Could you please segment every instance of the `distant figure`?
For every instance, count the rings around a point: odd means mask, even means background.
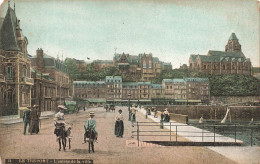
[[[203,114],[199,120],[200,125],[202,123],[203,123]]]
[[[165,122],[169,122],[170,120],[169,111],[168,113],[168,109],[167,107],[163,113],[163,121]]]
[[[134,107],[132,108],[131,109],[131,117],[132,127],[134,127],[134,122],[136,122],[136,111],[137,111]]]
[[[34,105],[32,110],[31,113],[30,118],[31,118],[29,131],[32,136],[32,133],[34,133],[38,134],[39,132],[39,117],[40,117],[38,109],[38,105]]]
[[[84,109],[84,111],[86,111],[86,107],[87,108],[85,104]]]
[[[250,122],[249,123],[249,124],[253,124],[253,117]]]
[[[115,120],[116,121],[115,124],[115,130],[114,132],[117,137],[123,137],[124,131],[124,126],[123,121],[124,119],[122,113],[122,111],[121,108],[118,112],[120,113],[116,115]]]
[[[26,110],[24,111],[23,115],[24,129],[24,136],[26,134],[26,130],[28,125],[30,126],[31,117],[30,119],[31,112],[30,108],[32,107],[28,106]]]

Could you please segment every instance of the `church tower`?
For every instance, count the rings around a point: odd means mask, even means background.
[[[230,37],[229,38],[228,42],[225,48],[225,51],[228,52],[241,52],[241,46],[238,39],[237,38],[235,34],[236,33],[232,33]]]

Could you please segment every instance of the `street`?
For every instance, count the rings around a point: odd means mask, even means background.
[[[73,114],[65,115],[66,121],[72,123],[72,135],[73,137],[71,145],[71,149],[66,148],[66,151],[58,151],[58,142],[56,142],[56,137],[53,132],[54,130],[53,117],[41,120],[40,134],[36,135],[31,135],[29,134],[23,135],[23,123],[21,123],[10,125],[5,125],[1,124],[0,147],[1,160],[13,158],[26,159],[93,159],[94,163],[169,163],[236,163],[227,158],[204,147],[174,146],[176,147],[149,146],[137,147],[126,146],[129,140],[136,140],[136,138],[131,138],[131,132],[133,128],[131,123],[128,119],[128,112],[126,107],[116,107],[116,113],[109,112],[105,112],[105,108],[96,108],[88,109],[85,111],[81,111],[77,114]],[[95,143],[95,153],[88,154],[88,144],[82,144],[83,140],[84,129],[83,127],[86,121],[89,117],[88,115],[90,111],[94,111],[96,115],[95,118],[97,122],[97,131],[99,132],[98,143]],[[124,123],[125,129],[123,138],[117,138],[114,134],[114,118],[119,108],[123,110],[123,114],[125,119]],[[137,121],[149,121],[139,112],[137,112]]]

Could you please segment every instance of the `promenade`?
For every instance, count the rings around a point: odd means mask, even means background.
[[[237,161],[231,159],[221,154],[206,147],[183,146],[161,146],[143,143],[143,146],[138,147],[134,145],[132,141],[136,141],[136,137],[132,138],[131,133],[134,128],[128,118],[128,112],[126,107],[116,107],[116,113],[107,112],[102,108],[91,108],[85,111],[81,111],[77,114],[73,114],[65,115],[66,121],[73,123],[72,130],[73,139],[71,144],[72,148],[65,151],[58,151],[58,144],[56,141],[56,137],[53,133],[54,129],[53,120],[53,116],[48,116],[49,119],[42,119],[41,123],[40,132],[38,135],[28,135],[30,134],[23,135],[23,123],[17,123],[8,125],[1,122],[0,147],[0,154],[2,162],[7,158],[32,159],[93,159],[94,163],[142,163],[164,163],[168,164],[173,163],[230,163],[237,163]],[[89,117],[88,115],[90,111],[94,111],[96,115],[95,118],[97,121],[97,129],[99,133],[98,143],[95,143],[95,153],[88,154],[88,144],[82,144],[84,131],[83,127],[86,121]],[[122,108],[125,119],[124,123],[125,131],[123,138],[117,138],[114,134],[114,118],[118,110]],[[153,121],[151,120],[147,120],[141,112],[137,112],[137,121],[141,122],[148,121]]]

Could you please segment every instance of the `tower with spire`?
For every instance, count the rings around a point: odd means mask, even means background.
[[[235,34],[236,33],[232,33],[230,37],[229,38],[228,42],[225,48],[225,51],[228,52],[241,52],[241,46],[238,39]]]
[[[34,82],[31,76],[31,63],[27,49],[28,41],[26,37],[22,33],[20,26],[20,21],[17,17],[15,11],[15,3],[13,9],[10,5],[10,1],[8,1],[8,8],[4,19],[0,19],[0,81],[0,109],[5,111],[5,115],[14,115],[16,114],[21,116],[26,107],[31,105],[31,89]]]

